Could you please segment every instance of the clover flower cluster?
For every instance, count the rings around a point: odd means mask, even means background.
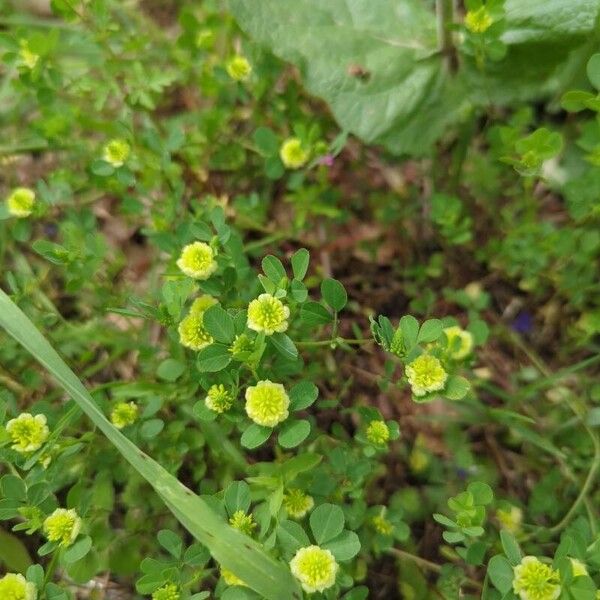
[[[241,55],[236,55],[231,57],[226,64],[226,71],[231,78],[236,81],[244,81],[248,79],[252,72],[252,67],[247,59]]]
[[[542,562],[536,556],[525,556],[518,565],[513,568],[514,577],[513,580],[513,592],[522,600],[555,600],[560,596],[561,590],[559,572]]]
[[[217,269],[217,263],[215,259],[215,252],[209,244],[200,241],[196,241],[184,247],[176,263],[180,270],[186,275],[197,280],[207,280]]]
[[[46,417],[40,414],[34,416],[29,413],[22,413],[17,417],[8,421],[6,426],[6,430],[13,443],[12,448],[16,451],[23,454],[28,454],[34,452],[40,448],[48,438],[49,434],[49,430]]]
[[[10,215],[19,218],[26,218],[32,214],[35,203],[36,196],[34,191],[28,188],[22,187],[17,187],[9,195],[6,200],[7,209]]]
[[[387,425],[384,421],[380,420],[374,420],[369,423],[366,431],[366,435],[368,440],[372,443],[380,446],[384,445],[388,442],[390,437],[390,433],[389,429]]]
[[[180,600],[180,595],[178,587],[174,584],[169,583],[163,586],[156,590],[152,594],[152,600]]]
[[[281,333],[286,331],[288,327],[288,320],[290,313],[289,308],[282,303],[279,299],[268,293],[264,293],[250,303],[248,307],[248,313],[247,324],[250,329],[259,332],[263,332],[267,335],[271,335],[277,332]]]
[[[314,506],[314,501],[313,497],[296,488],[292,488],[285,493],[283,501],[283,505],[288,516],[297,519],[302,519]]]
[[[290,562],[290,568],[292,573],[298,580],[305,591],[309,593],[322,592],[335,584],[336,577],[339,567],[332,553],[328,550],[312,544],[311,546],[300,548]]]
[[[74,509],[68,509],[58,508],[44,520],[43,527],[44,533],[49,541],[55,542],[64,547],[71,545],[75,540],[79,534],[82,524],[82,520]]]
[[[205,398],[205,403],[206,407],[215,412],[219,413],[219,414],[227,411],[232,407],[234,398],[231,392],[222,384],[214,384],[209,389]]]
[[[179,338],[182,345],[193,350],[199,350],[213,343],[213,338],[206,330],[203,323],[204,314],[208,308],[218,302],[212,296],[204,295],[194,301],[187,316],[181,321],[178,327]]]
[[[258,381],[256,385],[248,387],[245,394],[246,401],[245,408],[248,417],[257,424],[266,427],[274,427],[279,423],[285,420],[289,414],[288,410],[290,402],[289,397],[282,384],[275,383],[267,379]]]
[[[438,358],[429,354],[425,353],[418,357],[406,366],[405,372],[413,394],[418,397],[424,396],[426,394],[444,389],[448,376],[447,372]]]
[[[128,142],[122,139],[113,139],[104,146],[102,157],[104,161],[116,168],[120,167],[126,162],[130,155],[131,148]]]
[[[488,30],[493,23],[493,19],[488,10],[485,6],[482,6],[477,9],[472,11],[468,11],[465,16],[464,23],[466,28],[473,33],[481,34]]]
[[[1,578],[0,579],[0,598],[3,600],[37,600],[37,589],[34,583],[27,581],[22,574],[8,573]]]
[[[116,404],[111,412],[110,418],[113,425],[118,429],[122,429],[127,426],[131,425],[137,420],[139,409],[137,405],[133,402],[120,402]]]
[[[280,150],[280,156],[281,160],[286,167],[290,169],[298,169],[305,165],[310,157],[310,153],[303,145],[301,140],[297,138],[289,138],[282,143]]]
[[[246,535],[251,536],[253,532],[257,525],[253,518],[252,514],[247,514],[241,510],[236,510],[229,520],[229,524],[234,528]]]

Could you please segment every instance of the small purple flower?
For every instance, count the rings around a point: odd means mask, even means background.
[[[333,166],[334,162],[334,157],[330,154],[326,154],[318,159],[318,164],[323,165],[329,167]]]
[[[524,334],[528,333],[532,330],[533,326],[533,318],[531,314],[527,311],[523,311],[517,315],[512,324],[512,329],[519,333]]]

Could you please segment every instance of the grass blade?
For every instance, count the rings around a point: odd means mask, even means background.
[[[258,543],[231,527],[200,498],[182,484],[159,464],[143,452],[110,423],[99,409],[86,388],[27,317],[4,292],[0,289],[0,325],[35,357],[54,377],[92,421],[106,436],[125,458],[151,485],[182,524],[197,540],[206,545],[217,562],[237,575],[251,588],[268,600],[297,600],[302,597],[298,587],[287,566],[269,556]]]

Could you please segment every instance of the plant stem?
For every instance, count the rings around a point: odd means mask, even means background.
[[[450,70],[454,70],[456,59],[451,27],[454,17],[454,9],[453,0],[436,0],[437,29],[438,33],[438,49],[444,55],[447,65]]]
[[[361,345],[373,342],[374,340],[370,338],[356,339],[349,339],[337,337],[329,340],[311,341],[303,341],[295,342],[295,346],[306,347],[333,346],[334,347],[340,344],[357,345]]]

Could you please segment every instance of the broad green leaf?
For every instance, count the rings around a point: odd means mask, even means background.
[[[310,545],[310,541],[306,533],[299,523],[288,520],[282,520],[277,530],[277,537],[283,547],[289,554],[293,554],[300,548]]]
[[[319,391],[317,387],[314,383],[307,381],[301,381],[292,387],[289,393],[290,401],[290,410],[295,411],[306,409],[314,403],[318,397]]]
[[[508,559],[512,566],[515,566],[520,563],[522,557],[522,553],[518,543],[514,536],[507,531],[503,529],[500,532],[500,537],[503,549]]]
[[[231,515],[238,510],[248,512],[251,502],[250,489],[247,483],[243,481],[235,481],[230,484],[225,491],[224,495],[225,505],[229,514]]]
[[[32,562],[31,558],[25,546],[17,536],[7,532],[0,528],[0,566],[5,566],[6,570],[24,574]]]
[[[336,311],[341,311],[346,304],[348,299],[346,290],[340,282],[331,278],[326,278],[321,284],[321,291],[323,298],[328,305]]]
[[[213,305],[204,313],[203,320],[203,325],[210,335],[218,342],[225,344],[231,344],[235,336],[235,329],[233,319],[228,312],[218,305]]]
[[[270,428],[262,426],[253,423],[248,426],[242,435],[240,440],[243,447],[250,449],[257,448],[268,440],[273,430]]]
[[[361,544],[357,534],[352,531],[344,530],[342,533],[333,539],[323,544],[323,547],[331,551],[338,561],[346,561],[352,559],[360,550]]]
[[[269,556],[258,543],[232,528],[210,508],[208,504],[182,484],[159,464],[144,453],[109,422],[100,410],[85,387],[21,310],[0,289],[0,325],[35,357],[54,377],[92,421],[106,436],[132,466],[155,490],[166,505],[188,531],[199,541],[209,548],[212,555],[217,562],[233,572],[257,592],[270,600],[300,600],[301,593],[287,566]]]
[[[442,324],[440,320],[436,319],[431,319],[424,322],[421,326],[418,335],[417,341],[420,343],[427,343],[435,341],[442,335]]]
[[[295,279],[302,281],[306,274],[309,264],[310,259],[310,255],[308,250],[304,248],[299,248],[293,255],[291,259],[292,268]]]
[[[197,367],[200,372],[217,372],[225,368],[231,360],[231,355],[228,350],[227,346],[219,344],[213,344],[199,351],[197,357]]]
[[[280,354],[286,358],[292,360],[298,358],[298,351],[292,340],[284,333],[274,333],[270,338],[272,343]]]
[[[483,482],[473,482],[468,485],[467,490],[471,495],[475,504],[484,505],[490,504],[493,500],[493,492],[491,487],[487,484]]]
[[[400,330],[402,333],[402,339],[405,350],[409,350],[416,344],[419,330],[419,324],[416,318],[410,315],[405,315],[400,319],[399,326]]]
[[[465,378],[461,376],[451,376],[448,380],[446,387],[443,392],[443,396],[451,400],[459,400],[465,397],[471,388],[469,381]]]
[[[285,448],[294,448],[304,441],[310,433],[311,427],[310,422],[306,420],[288,420],[282,425],[281,430],[278,436],[278,441],[281,446]]]
[[[186,368],[185,364],[169,357],[160,363],[157,368],[157,376],[162,379],[169,382],[174,382],[182,375]]]
[[[600,54],[594,54],[589,60],[587,64],[586,71],[589,79],[593,86],[598,90],[600,90]]]
[[[314,509],[310,516],[310,526],[316,541],[320,544],[330,541],[339,535],[343,531],[345,520],[342,509],[338,506],[327,503],[324,503]]]
[[[278,258],[272,255],[268,255],[263,258],[262,263],[262,267],[265,274],[269,279],[269,280],[275,284],[278,284],[282,279],[286,277],[286,274],[284,266]]]
[[[174,532],[170,530],[166,529],[164,530],[160,530],[157,535],[157,538],[161,546],[170,553],[173,557],[178,558],[181,556],[181,552],[183,547],[183,543],[180,537]]]
[[[92,548],[92,540],[90,536],[84,536],[79,539],[72,545],[66,549],[62,557],[65,563],[70,564],[78,561],[85,557]]]
[[[323,325],[331,322],[334,319],[327,309],[322,305],[316,302],[307,302],[302,306],[300,316],[301,320],[306,323],[312,325]]]
[[[496,555],[490,559],[488,566],[488,575],[493,585],[503,594],[512,589],[513,573],[513,569],[510,563],[504,556]]]

